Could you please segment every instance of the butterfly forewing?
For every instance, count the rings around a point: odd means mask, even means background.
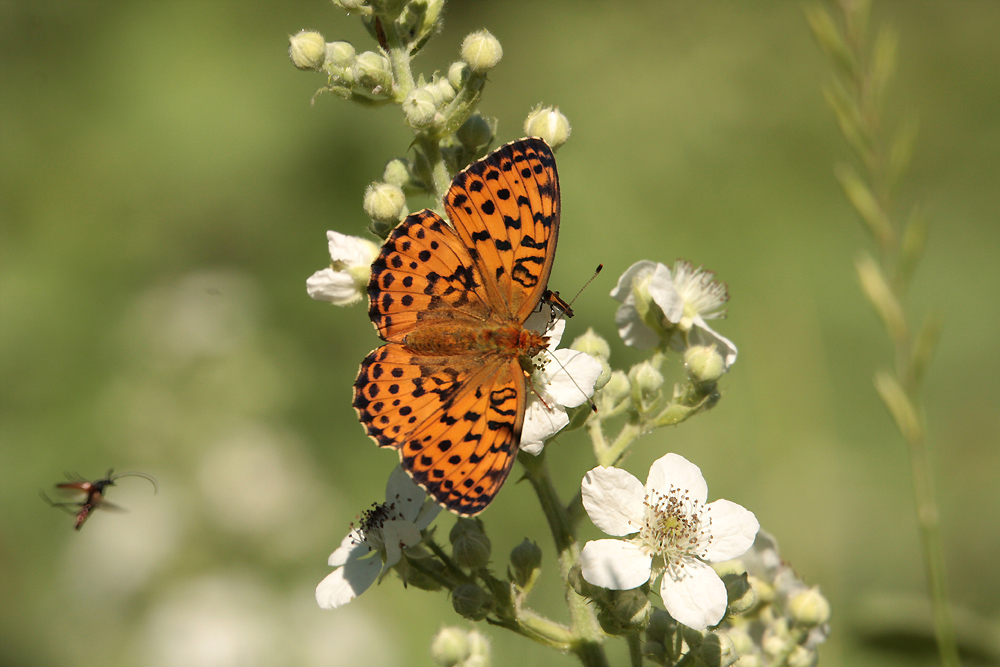
[[[487,293],[477,267],[473,265],[468,250],[452,228],[436,213],[426,209],[410,216],[392,232],[372,266],[372,273],[368,290],[370,301],[369,315],[384,340],[398,340],[421,324],[436,321],[453,321],[457,319],[480,321],[488,318],[491,312]]]
[[[499,300],[515,322],[523,323],[538,304],[546,287],[551,270],[558,233],[560,206],[559,187],[554,157],[548,145],[541,139],[527,138],[505,145],[457,175],[445,199],[445,208],[463,242],[471,249],[474,260],[488,281],[492,280],[499,292]]]

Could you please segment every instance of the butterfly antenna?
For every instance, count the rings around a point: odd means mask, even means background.
[[[568,302],[562,299],[558,291],[546,290],[543,294],[543,300],[548,303],[553,310],[558,309],[565,317],[571,318],[575,315],[572,306],[582,293],[593,281],[602,270],[603,264],[600,263],[591,277],[580,289],[574,297]],[[557,316],[553,319],[560,319]]]
[[[146,473],[131,471],[129,472],[118,473],[117,475],[109,475],[108,479],[113,481],[123,477],[132,476],[144,478],[152,484],[154,489],[154,494],[158,492],[158,485],[156,480],[153,476]]]

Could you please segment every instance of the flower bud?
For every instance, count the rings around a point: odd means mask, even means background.
[[[491,542],[487,535],[483,532],[481,524],[475,519],[459,518],[453,527],[449,536],[452,545],[453,557],[458,565],[467,569],[475,569],[483,567],[489,562],[491,553]]]
[[[430,653],[434,663],[443,667],[455,667],[463,663],[469,655],[469,645],[467,633],[459,628],[451,627],[444,627],[437,633],[432,642]]]
[[[456,132],[456,136],[464,147],[474,151],[488,144],[492,141],[494,133],[493,129],[490,124],[485,118],[478,114],[473,114],[462,124]]]
[[[463,584],[456,587],[452,592],[452,601],[454,610],[462,616],[471,620],[480,620],[484,618],[488,612],[487,603],[487,596],[484,590],[475,584]]]
[[[523,542],[513,549],[510,557],[511,569],[510,573],[513,581],[522,589],[530,588],[539,574],[542,557],[542,552],[537,544],[525,538]]]
[[[392,75],[388,60],[382,56],[372,51],[366,51],[356,57],[352,70],[354,79],[358,84],[375,93],[392,87]]]
[[[470,630],[467,636],[469,649],[469,657],[466,661],[464,667],[471,667],[475,664],[483,665],[484,667],[489,664],[490,646],[488,637],[475,630]],[[480,662],[475,662],[478,658]]]
[[[762,578],[752,575],[748,575],[748,581],[754,590],[757,600],[763,605],[769,604],[773,602],[775,598],[775,590],[771,583]]]
[[[374,182],[367,188],[364,198],[364,210],[374,221],[394,224],[405,217],[406,207],[406,200],[405,195],[400,187],[382,182]]]
[[[607,341],[591,328],[590,328],[582,335],[577,337],[570,345],[571,349],[578,350],[600,359],[608,360],[610,356],[610,347]]]
[[[394,158],[387,163],[383,173],[383,181],[391,185],[402,188],[410,183],[410,178],[409,163],[404,158]]]
[[[728,667],[740,659],[740,655],[737,651],[732,639],[724,633],[718,633],[712,632],[705,637],[699,650],[699,654],[703,662],[710,667]]]
[[[701,382],[716,382],[725,371],[724,359],[718,352],[715,345],[708,346],[692,346],[685,351],[684,358],[685,367],[692,379]]]
[[[502,49],[498,40],[486,30],[482,30],[469,34],[464,40],[461,47],[461,57],[475,73],[482,74],[494,68],[502,58]]]
[[[444,105],[452,101],[456,95],[456,91],[447,78],[442,78],[436,80],[431,86],[437,93]]]
[[[345,69],[350,67],[354,64],[356,56],[355,48],[349,42],[343,41],[334,41],[326,44],[324,65]]]
[[[367,0],[334,0],[334,4],[339,6],[349,12],[354,11],[364,10]]]
[[[319,70],[323,65],[326,53],[326,45],[324,37],[318,32],[304,30],[290,37],[289,56],[295,67],[302,70]]]
[[[631,382],[639,389],[643,396],[648,396],[657,393],[662,387],[665,381],[663,375],[653,365],[645,361],[638,364],[631,369],[629,373]]]
[[[434,94],[422,87],[410,91],[402,104],[402,109],[408,123],[414,129],[426,129],[432,125],[436,116],[438,109],[434,99]]]
[[[448,76],[448,80],[453,89],[457,91],[465,84],[471,71],[467,63],[460,61],[456,61],[449,67]]]
[[[614,370],[608,382],[601,391],[600,397],[603,402],[616,403],[628,394],[630,385],[628,377],[622,370]]]
[[[818,656],[816,652],[808,649],[804,646],[798,645],[792,649],[785,661],[786,667],[814,667],[818,662]]]
[[[543,107],[539,106],[532,110],[527,117],[524,124],[524,128],[526,136],[536,136],[542,138],[554,149],[564,144],[570,136],[571,128],[567,118],[559,111],[558,107]]]
[[[677,627],[677,623],[665,610],[654,608],[650,617],[649,623],[646,630],[647,634],[647,638],[658,643],[663,644],[671,639]]]
[[[721,577],[726,587],[728,602],[728,610],[730,614],[737,615],[742,614],[753,608],[756,603],[757,598],[753,588],[749,582],[746,572],[739,574],[727,574]]]
[[[812,627],[829,622],[831,610],[828,600],[822,595],[817,586],[804,590],[793,596],[789,602],[789,609],[791,617],[797,624],[807,627]]]
[[[724,632],[729,638],[732,643],[734,648],[738,655],[742,656],[746,656],[754,651],[754,640],[744,628],[728,627]],[[717,631],[717,634],[723,634],[723,631]]]

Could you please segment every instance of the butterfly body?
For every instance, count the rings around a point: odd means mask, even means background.
[[[440,504],[459,515],[476,515],[490,503],[506,478],[516,456],[528,398],[528,375],[535,357],[547,347],[546,335],[523,326],[542,300],[554,258],[559,222],[558,180],[551,150],[542,140],[529,138],[503,146],[457,175],[444,199],[445,209],[454,226],[429,209],[411,215],[392,232],[374,262],[369,286],[369,315],[386,344],[370,353],[363,363],[355,384],[354,406],[368,433],[380,446],[398,450],[403,468]]]

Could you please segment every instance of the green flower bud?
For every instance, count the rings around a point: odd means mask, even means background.
[[[753,575],[748,575],[748,580],[754,591],[757,599],[761,605],[771,604],[775,598],[775,591],[772,584],[763,579]]]
[[[409,162],[403,158],[394,158],[387,163],[383,173],[383,181],[391,185],[402,188],[410,184],[410,179]]]
[[[349,12],[356,12],[367,9],[366,4],[367,0],[334,0],[334,4],[344,9]]]
[[[475,73],[482,74],[494,68],[502,58],[502,49],[498,40],[486,30],[482,30],[469,34],[464,40],[461,47],[461,57]]]
[[[630,383],[627,375],[622,370],[614,370],[608,382],[601,391],[600,397],[602,401],[610,404],[614,404],[626,396],[629,392]]]
[[[356,82],[371,92],[376,94],[392,88],[392,75],[388,60],[377,53],[369,51],[358,54],[351,69]]]
[[[374,182],[367,188],[364,198],[364,211],[376,222],[386,222],[394,224],[402,219],[406,213],[406,200],[405,195],[400,187],[385,182]]]
[[[721,377],[725,370],[724,359],[713,344],[709,346],[692,346],[685,351],[684,358],[685,367],[692,379],[701,382],[715,382]]]
[[[464,667],[472,667],[473,661],[478,659],[482,661],[476,663],[484,666],[489,664],[490,650],[489,638],[475,630],[470,630],[467,636],[469,649],[469,657],[466,661]]]
[[[455,667],[464,662],[470,653],[467,633],[459,628],[451,627],[443,627],[434,638],[431,645],[431,656],[434,663],[443,667]]]
[[[326,44],[325,57],[324,65],[344,69],[351,67],[354,63],[356,58],[356,51],[351,43],[344,41],[334,41]]]
[[[487,535],[483,532],[481,524],[475,519],[459,518],[453,527],[449,536],[452,546],[453,558],[462,568],[475,569],[483,567],[489,562],[491,553],[491,542]]]
[[[705,637],[699,650],[700,658],[710,667],[728,667],[740,659],[740,655],[737,651],[731,638],[724,633],[716,633],[712,632]]]
[[[753,608],[757,601],[757,597],[753,588],[749,582],[746,572],[740,574],[727,574],[722,577],[724,583],[726,587],[728,600],[728,610],[730,614],[737,615],[742,614]]]
[[[324,37],[318,32],[304,30],[290,37],[289,56],[295,67],[302,70],[319,70],[323,65],[326,53],[326,45]]]
[[[802,591],[793,596],[789,602],[789,610],[791,617],[797,624],[807,627],[814,627],[828,622],[831,615],[830,603],[820,592],[818,587],[813,587]]]
[[[817,653],[802,646],[798,645],[792,649],[785,661],[786,667],[814,667],[818,662],[818,657]]]
[[[493,129],[490,124],[485,118],[478,114],[473,114],[462,124],[456,132],[456,136],[465,148],[475,151],[491,142],[493,138]]]
[[[433,93],[422,87],[410,91],[402,104],[402,109],[408,123],[414,129],[425,129],[430,127],[433,123],[438,112]]]
[[[654,608],[651,614],[649,622],[646,631],[648,640],[663,644],[671,639],[677,628],[677,623],[665,610]]]
[[[471,620],[482,620],[488,612],[487,603],[487,596],[484,590],[475,584],[463,584],[456,587],[452,592],[452,601],[454,610],[462,616]]]
[[[727,634],[736,652],[741,658],[746,656],[754,651],[754,643],[753,639],[745,629],[730,627],[723,632],[718,630],[716,634]]]
[[[460,61],[456,61],[449,67],[448,76],[448,80],[453,89],[457,91],[465,84],[471,71],[467,63]]]
[[[530,588],[539,574],[542,557],[542,551],[537,544],[525,538],[525,540],[512,550],[510,558],[511,568],[511,578],[522,589]]]
[[[445,77],[437,80],[430,86],[435,90],[442,101],[443,105],[452,101],[456,95],[456,90]]]
[[[554,149],[558,148],[568,140],[571,132],[571,128],[567,118],[559,111],[558,107],[543,107],[539,106],[531,111],[525,121],[524,126],[525,134],[529,136],[536,136],[542,138]]]
[[[655,394],[660,391],[665,381],[663,375],[653,365],[646,361],[638,364],[631,369],[629,373],[629,379],[639,390],[643,396],[649,396]]]
[[[610,355],[610,347],[607,341],[593,330],[591,327],[584,334],[574,339],[571,345],[571,349],[578,350],[586,353],[599,359],[609,359]]]

